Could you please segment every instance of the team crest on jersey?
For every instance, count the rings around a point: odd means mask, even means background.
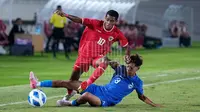
[[[115,37],[109,36],[109,41],[112,41],[114,38]]]

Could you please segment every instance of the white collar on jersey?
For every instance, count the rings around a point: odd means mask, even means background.
[[[110,32],[114,29],[115,25],[113,26],[111,30],[106,30],[105,26],[104,28],[104,22],[103,24],[103,28],[106,32]]]

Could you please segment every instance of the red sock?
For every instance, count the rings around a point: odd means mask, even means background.
[[[67,89],[68,95],[70,95],[71,94],[73,90],[71,89]]]
[[[94,82],[97,80],[95,79],[98,79],[104,72],[108,65],[104,63],[101,63],[98,68],[95,69],[93,73],[89,78],[87,81],[88,86]]]

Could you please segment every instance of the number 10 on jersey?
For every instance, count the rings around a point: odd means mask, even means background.
[[[97,43],[102,46],[106,41],[106,40],[100,37]]]

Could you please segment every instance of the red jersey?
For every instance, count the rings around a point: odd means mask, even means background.
[[[109,31],[106,30],[103,25],[104,21],[100,20],[84,18],[82,20],[83,23],[86,27],[83,33],[80,41],[79,50],[79,55],[86,57],[90,57],[92,58],[107,54],[107,53],[111,51],[111,47],[113,43],[119,41],[121,46],[124,47],[126,47],[128,44],[128,42],[126,38],[119,29],[115,26]]]

